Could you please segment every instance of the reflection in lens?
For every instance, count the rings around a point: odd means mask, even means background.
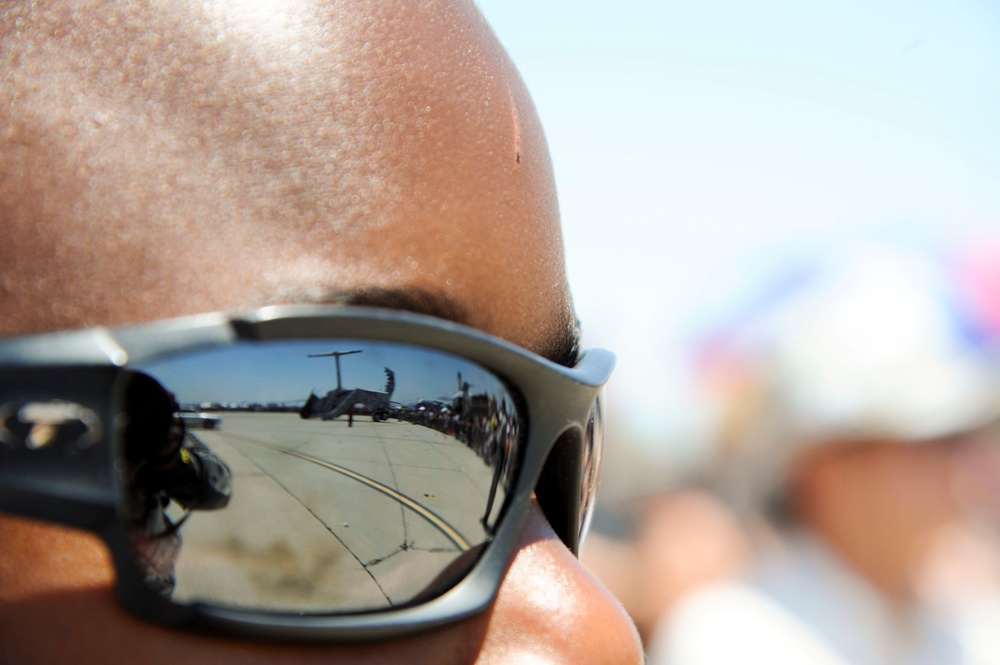
[[[189,512],[195,510],[217,510],[227,506],[231,492],[231,469],[196,437],[186,437],[184,432],[187,420],[177,414],[178,406],[174,396],[152,377],[138,371],[126,376],[124,404],[127,421],[123,435],[128,491],[128,518],[131,538],[138,558],[146,572],[146,583],[161,595],[170,596],[175,589],[175,568],[181,545],[179,529],[187,515],[175,521],[165,511],[171,502]]]
[[[578,543],[581,548],[588,532],[593,513],[597,489],[600,482],[601,459],[603,454],[604,430],[602,398],[598,397],[595,401],[587,426],[585,434],[583,467],[581,477],[581,488]]]
[[[176,601],[285,612],[331,613],[382,609],[437,595],[461,579],[491,537],[514,482],[522,427],[514,397],[499,378],[476,364],[451,355],[399,344],[344,339],[244,343],[146,363],[140,370],[177,397],[169,422],[184,424],[184,438],[227,469],[232,484],[224,507],[202,511],[168,493],[155,494],[167,529],[148,525],[151,488],[145,481],[130,483],[137,557],[146,566],[151,586]],[[134,435],[125,434],[129,469],[135,468]],[[127,406],[139,428],[142,399],[132,398]]]

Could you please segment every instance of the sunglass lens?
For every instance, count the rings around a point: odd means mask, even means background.
[[[354,340],[297,340],[245,343],[170,357],[136,367],[122,388],[127,421],[122,431],[127,513],[135,554],[152,589],[174,601],[278,612],[335,613],[386,609],[445,592],[467,572],[496,528],[516,474],[524,425],[516,395],[492,372],[457,356],[407,345]]]

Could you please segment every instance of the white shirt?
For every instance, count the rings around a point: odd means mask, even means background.
[[[682,599],[660,623],[650,646],[649,665],[974,665],[1000,664],[1000,640],[995,650],[981,644],[976,651],[989,659],[973,658],[967,645],[963,645],[963,632],[948,622],[894,605],[848,567],[816,539],[800,533],[785,540],[781,546],[760,556],[744,580],[707,586]],[[1000,624],[993,631],[1000,637]]]

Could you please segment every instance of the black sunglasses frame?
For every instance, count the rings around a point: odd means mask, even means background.
[[[259,639],[335,642],[382,640],[419,633],[475,615],[491,603],[512,559],[533,492],[556,534],[577,555],[597,481],[598,450],[588,450],[588,427],[593,427],[602,388],[615,365],[612,352],[591,348],[569,369],[483,332],[437,318],[404,312],[363,307],[277,306],[234,315],[221,313],[158,321],[142,325],[51,333],[0,340],[0,407],[12,402],[61,400],[84,407],[98,418],[91,431],[100,440],[85,449],[12,447],[0,438],[0,510],[90,530],[102,537],[110,550],[117,572],[116,592],[124,608],[155,623],[177,625]],[[326,337],[398,342],[442,351],[471,360],[506,380],[522,398],[527,424],[523,456],[505,511],[493,537],[467,575],[444,594],[418,604],[355,614],[298,614],[245,611],[203,604],[179,605],[162,598],[144,582],[144,570],[136,563],[124,516],[120,442],[121,376],[134,363],[192,350],[223,346],[242,340],[277,340]]]

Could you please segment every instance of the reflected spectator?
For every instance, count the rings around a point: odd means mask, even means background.
[[[152,377],[141,372],[131,372],[125,393],[125,411],[129,417],[124,429],[125,459],[128,465],[128,484],[131,536],[146,574],[147,583],[168,598],[175,588],[175,568],[182,544],[180,527],[192,510],[218,510],[227,507],[232,490],[232,473],[227,464],[198,439],[187,436],[175,397]],[[186,515],[174,523],[166,510],[172,502],[183,508]]]

